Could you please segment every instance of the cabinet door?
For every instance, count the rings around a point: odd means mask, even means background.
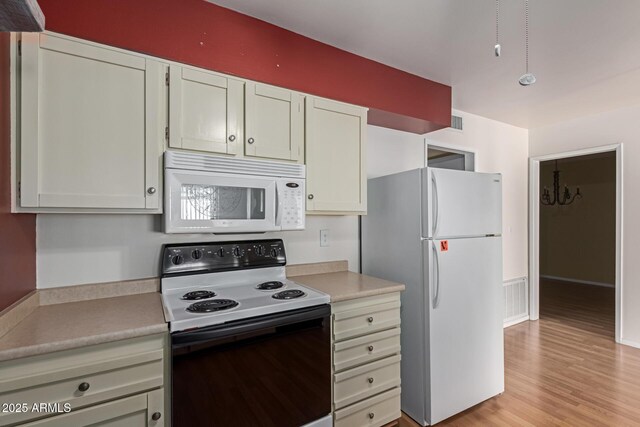
[[[248,82],[246,86],[245,147],[245,155],[250,156],[277,159],[298,161],[302,164],[304,157],[304,129],[303,95],[289,90],[252,82]]]
[[[334,101],[307,96],[306,107],[306,127],[307,209],[308,213],[363,213],[366,209],[366,170],[365,165],[366,109]]]
[[[185,68],[172,64],[170,75],[170,147],[225,154],[237,154],[237,148],[242,140],[243,100],[243,81],[229,79],[214,73]]]
[[[133,396],[80,410],[67,413],[32,422],[24,425],[30,427],[57,427],[80,426],[99,425],[105,427],[161,427],[165,425],[165,417],[163,411],[163,390],[159,389],[148,393]]]
[[[166,126],[167,91],[164,82],[167,66],[157,61],[65,37],[24,33],[22,37],[22,48],[20,86],[20,150],[21,187],[20,206],[24,208],[89,209],[151,209],[160,210],[161,157],[164,146],[164,130]]]

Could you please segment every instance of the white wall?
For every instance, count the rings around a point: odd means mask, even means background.
[[[528,277],[528,140],[528,130],[482,117],[454,110],[453,114],[463,117],[463,131],[444,129],[426,135],[428,144],[439,145],[475,152],[475,164],[477,172],[497,172],[503,175],[503,277],[505,281],[521,277]]]
[[[640,241],[640,194],[635,187],[640,181],[640,129],[638,117],[640,117],[640,106],[634,106],[576,119],[547,127],[531,130],[529,152],[531,156],[539,156],[619,143],[623,143],[623,234],[622,277],[623,278],[621,340],[640,346],[640,276],[640,245],[636,242]]]
[[[424,167],[425,165],[425,151],[424,136],[375,126],[368,126],[367,133],[367,165],[368,177],[371,178]]]
[[[37,218],[37,288],[44,288],[152,277],[158,276],[161,245],[165,243],[214,241],[258,238],[281,238],[285,241],[288,263],[293,264],[347,259],[351,270],[357,271],[359,262],[358,253],[358,220],[356,216],[307,216],[306,230],[250,235],[167,235],[162,232],[162,215],[99,215],[39,214]],[[319,229],[329,229],[330,247],[319,247]]]

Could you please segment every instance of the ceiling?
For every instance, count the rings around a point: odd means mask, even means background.
[[[500,0],[500,39],[503,55],[497,59],[493,53],[495,38],[495,0],[210,0],[216,4],[250,15],[309,37],[414,74],[453,86],[453,108],[527,128],[539,127],[577,117],[634,104],[640,103],[640,0],[530,0],[530,70],[539,81],[531,87],[521,87],[517,82],[525,67],[524,30],[524,0]]]

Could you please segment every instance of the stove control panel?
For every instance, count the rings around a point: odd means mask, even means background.
[[[279,239],[271,239],[267,240],[234,241],[224,242],[213,242],[189,244],[165,244],[162,251],[161,275],[184,274],[191,274],[201,272],[226,271],[230,270],[282,266],[286,264],[286,255],[283,241]]]

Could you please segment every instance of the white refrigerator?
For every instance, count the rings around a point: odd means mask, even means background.
[[[401,318],[402,372],[402,410],[422,425],[433,425],[504,391],[503,312],[501,217],[501,175],[428,168],[424,168],[371,179],[368,183],[368,214],[362,217],[362,269],[365,274],[406,284],[406,289],[402,296]]]

